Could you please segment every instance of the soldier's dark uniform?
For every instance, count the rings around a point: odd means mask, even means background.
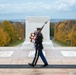
[[[43,47],[42,40],[43,42],[43,37],[42,33],[38,33],[37,36],[36,40],[35,41],[35,48],[36,52],[35,50],[35,56],[33,60],[32,64],[28,64],[34,67],[37,63],[39,57],[39,55],[44,63],[43,67],[44,66],[47,66],[48,64],[48,63],[42,51]]]

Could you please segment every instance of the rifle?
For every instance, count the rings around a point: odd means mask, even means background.
[[[31,35],[30,38],[31,43],[34,38],[35,37],[38,35],[34,33],[29,34]],[[40,30],[39,33],[40,33],[49,20],[47,20],[43,25]]]
[[[43,31],[42,30],[49,20],[47,20],[41,28],[41,30],[39,32]]]

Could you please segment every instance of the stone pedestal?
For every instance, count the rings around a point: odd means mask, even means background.
[[[34,33],[32,32],[36,31],[37,28],[41,28],[46,21],[49,20],[48,22],[43,29],[42,32],[44,38],[43,41],[44,48],[47,49],[53,48],[53,45],[51,40],[50,39],[50,18],[48,17],[41,17],[43,16],[39,17],[35,17],[30,16],[26,17],[26,23],[25,21],[26,25],[25,28],[26,26],[25,33],[25,40],[23,44],[22,45],[21,49],[32,49],[33,48],[33,44],[31,43],[29,38],[31,33]]]

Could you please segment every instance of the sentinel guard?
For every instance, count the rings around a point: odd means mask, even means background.
[[[36,30],[35,32],[30,34],[31,36],[30,37],[30,41],[34,43],[35,49],[35,55],[33,60],[32,63],[27,63],[31,66],[34,67],[37,63],[39,57],[39,55],[44,63],[43,67],[47,66],[48,64],[48,63],[42,51],[43,49],[43,43],[42,45],[43,39],[43,34],[41,32],[43,28],[48,21],[46,21],[44,25],[40,28],[37,28],[37,32]]]

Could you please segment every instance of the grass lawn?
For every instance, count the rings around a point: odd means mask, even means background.
[[[66,47],[70,47],[70,46],[64,43],[53,40],[54,43],[55,41],[55,43],[60,45],[61,46]]]
[[[16,46],[24,42],[24,40],[18,40],[14,42],[9,44],[8,46]]]

